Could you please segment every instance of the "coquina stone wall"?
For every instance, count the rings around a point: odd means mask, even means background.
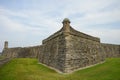
[[[104,53],[106,58],[107,58],[120,57],[120,45],[110,44],[101,43],[101,47],[103,51],[103,53]]]
[[[70,26],[70,21],[67,19],[66,18],[63,22],[63,26],[62,29],[57,32],[49,37],[47,39],[43,40],[43,45],[42,43],[43,48],[42,50],[42,54],[38,55],[40,56],[39,61],[42,63],[52,67],[61,71],[62,72],[67,73],[72,72],[80,68],[86,67],[92,65],[102,62],[107,58],[110,57],[120,57],[119,55],[120,53],[120,46],[118,45],[106,44],[100,43],[100,39],[96,37],[91,36],[78,31],[77,31]]]
[[[108,44],[101,43],[99,38],[88,35],[81,32],[77,31],[70,26],[70,22],[69,19],[64,19],[62,23],[63,23],[63,27],[58,31],[46,39],[42,41],[42,45],[38,46],[28,47],[21,48],[23,47],[13,48],[8,48],[8,43],[6,40],[4,47],[4,51],[3,49],[2,55],[6,56],[8,58],[17,58],[21,57],[24,58],[28,57],[33,58],[38,58],[39,62],[47,65],[48,66],[52,67],[64,73],[67,73],[72,72],[80,68],[86,67],[88,66],[102,62],[107,58],[118,57],[120,57],[120,45]]]
[[[47,64],[45,65],[50,66],[59,70],[63,72],[64,72],[64,68],[65,60],[66,56],[65,58],[66,54],[65,56],[65,42],[64,35],[62,31],[62,28],[61,30],[57,32],[49,37],[47,39],[43,40],[43,45],[42,43],[43,48],[42,52],[44,53],[40,54],[39,61],[42,63]]]
[[[8,58],[14,58],[18,56],[19,52],[21,52],[22,48],[18,47],[20,48],[7,48],[3,50],[2,55]]]
[[[4,59],[0,59],[0,67],[10,61],[10,58],[2,58]]]
[[[90,36],[83,33],[77,31],[72,28],[70,28],[70,32],[68,36],[66,38],[67,44],[66,42],[67,47],[66,45],[67,49],[66,54],[66,60],[65,64],[66,70],[65,72],[70,72],[75,70],[79,68],[85,67],[91,65],[104,61],[105,57],[102,55],[105,55],[101,52],[100,51],[101,46],[100,45],[100,39],[95,37]]]
[[[40,55],[40,51],[42,50],[40,50],[42,46],[35,46],[33,47],[27,47],[21,48],[23,47],[11,48],[7,48],[3,50],[2,55],[7,57],[8,58],[28,58],[26,57],[33,58],[37,58],[38,56],[39,53]]]

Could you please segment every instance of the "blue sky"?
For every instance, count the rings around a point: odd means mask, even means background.
[[[9,47],[19,47],[32,46],[39,45],[41,44],[43,39],[47,38],[47,37],[55,32],[60,29],[61,29],[62,25],[62,20],[67,17],[68,18],[69,18],[71,22],[71,26],[77,30],[88,34],[94,36],[99,37],[103,43],[120,44],[120,0],[0,0],[0,53],[2,50],[4,45],[4,41],[8,41],[9,43]]]

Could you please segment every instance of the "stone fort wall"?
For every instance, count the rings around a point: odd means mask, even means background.
[[[24,48],[20,47],[12,48],[7,48],[3,50],[2,55],[7,57],[8,58],[29,58],[27,57],[32,58],[38,58],[38,54],[39,54],[42,48],[42,46],[35,46],[31,47],[22,47]]]
[[[44,40],[43,41],[43,45],[42,43],[43,49],[42,54],[38,55],[40,56],[39,59],[40,62],[52,67],[53,67],[63,72],[64,72],[65,57],[65,42],[64,35],[61,31],[63,30],[61,30],[57,32],[53,35],[52,35],[46,39]]]
[[[102,56],[105,55],[101,52],[100,51],[100,39],[95,37],[90,36],[83,33],[77,31],[72,28],[71,27],[69,35],[66,37],[67,41],[67,45],[66,48],[67,46],[66,57],[66,65],[65,63],[66,68],[66,72],[70,72],[75,70],[79,68],[85,67],[91,65],[104,61],[105,57]]]
[[[120,49],[119,45],[107,44],[100,43],[100,39],[96,37],[91,36],[75,30],[69,25],[69,21],[68,20],[68,24],[63,24],[63,28],[59,31],[47,38],[48,39],[43,40],[43,52],[42,56],[40,53],[41,58],[39,58],[39,60],[40,62],[52,67],[53,67],[63,72],[67,72],[65,73],[71,72],[77,69],[91,65],[102,62],[103,61],[107,58],[111,56],[112,57],[120,57]]]
[[[120,45],[111,44],[101,43],[101,49],[104,51],[101,53],[104,53],[106,58],[107,58],[120,57]]]
[[[2,53],[5,56],[12,58],[17,57],[15,58],[23,57],[38,58],[39,62],[47,65],[48,66],[52,67],[62,72],[67,73],[71,72],[80,68],[81,68],[92,65],[98,63],[103,62],[106,58],[119,57],[120,57],[120,45],[108,44],[101,43],[99,38],[88,35],[81,32],[77,31],[70,26],[70,22],[68,19],[64,19],[63,22],[63,27],[58,31],[49,37],[47,39],[43,40],[42,45],[38,46],[29,47],[19,48],[9,48],[7,47],[8,43],[6,43],[5,47]]]

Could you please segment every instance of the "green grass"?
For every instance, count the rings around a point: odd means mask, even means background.
[[[96,66],[81,70],[75,72],[70,74],[62,74],[55,72],[55,71],[48,68],[40,64],[39,65],[37,59],[24,58],[20,58],[18,59],[14,59],[12,60],[8,63],[0,67],[0,80],[120,80],[120,58],[115,58],[107,59],[105,63],[96,65]]]

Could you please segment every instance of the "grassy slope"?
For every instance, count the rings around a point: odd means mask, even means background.
[[[120,80],[120,58],[115,58],[107,59],[107,61],[105,63],[97,65],[93,67],[77,71],[71,74],[60,74],[42,65],[38,64],[38,61],[35,59],[23,58],[19,58],[21,59],[14,59],[8,63],[0,67],[0,80]]]

